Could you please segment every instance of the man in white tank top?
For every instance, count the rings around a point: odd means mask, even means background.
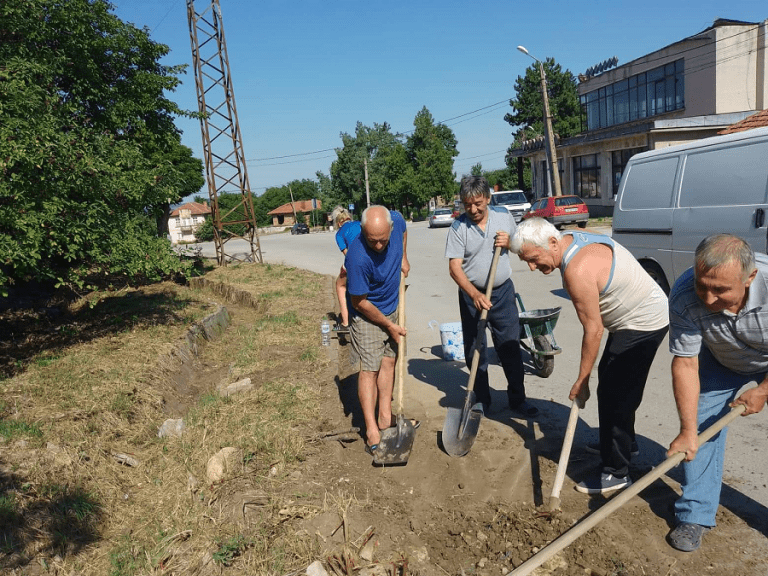
[[[564,288],[570,296],[583,329],[579,372],[568,397],[583,405],[590,396],[589,379],[597,358],[604,329],[610,332],[598,368],[598,385],[597,389],[600,439],[601,470],[578,484],[575,489],[586,494],[600,494],[630,486],[629,465],[632,453],[637,451],[635,437],[635,413],[641,402],[649,370],[658,348],[668,329],[668,307],[666,295],[629,252],[607,236],[580,232],[562,234],[549,222],[540,218],[531,218],[519,225],[511,243],[511,250],[533,270],[548,274],[557,269],[561,271]]]

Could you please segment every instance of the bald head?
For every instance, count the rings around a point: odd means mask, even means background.
[[[387,247],[393,226],[393,224],[389,210],[382,206],[374,205],[367,208],[362,214],[361,223],[362,232],[368,246],[373,250],[377,252],[383,252]]]

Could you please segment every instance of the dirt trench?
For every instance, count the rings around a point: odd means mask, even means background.
[[[407,466],[374,468],[357,428],[363,430],[356,389],[357,379],[349,343],[342,337],[320,352],[329,355],[333,369],[317,382],[320,400],[319,415],[314,427],[316,441],[307,442],[306,460],[278,472],[272,492],[259,496],[281,504],[282,526],[301,538],[310,538],[321,552],[317,558],[333,576],[358,574],[364,565],[374,573],[435,575],[506,575],[605,502],[603,497],[588,497],[574,491],[571,479],[597,463],[582,453],[574,452],[561,496],[561,510],[551,515],[546,506],[560,448],[549,439],[558,435],[542,435],[537,422],[513,419],[508,422],[484,420],[470,454],[454,459],[440,449],[441,421],[425,421],[417,432],[414,448]],[[717,529],[708,534],[701,550],[691,555],[674,551],[664,540],[673,520],[671,507],[680,490],[676,482],[664,477],[534,572],[537,576],[663,576],[728,573],[739,576],[764,576],[768,550],[764,528],[758,531],[726,509],[720,509]],[[253,496],[237,490],[236,482],[222,496],[222,506],[237,509]],[[200,365],[189,376],[192,388],[203,388],[202,382],[222,377]],[[284,506],[297,494],[301,494],[302,506]],[[648,470],[632,470],[637,478]],[[243,521],[233,513],[230,522]],[[286,372],[298,369],[287,365]]]

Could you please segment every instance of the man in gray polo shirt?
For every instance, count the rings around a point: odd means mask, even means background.
[[[760,412],[768,399],[768,349],[763,328],[768,325],[768,256],[755,254],[744,240],[728,233],[706,237],[696,249],[694,266],[678,278],[670,292],[670,350],[673,355],[672,374],[674,393],[681,422],[680,433],[671,443],[668,455],[682,452],[686,454],[682,495],[675,504],[676,526],[668,536],[669,543],[678,550],[693,551],[700,546],[703,534],[714,526],[720,495],[726,435],[724,430],[702,446],[698,446],[697,433],[711,425],[728,411],[728,405],[745,404],[745,415]],[[736,398],[739,388],[751,382],[759,383]]]
[[[510,408],[519,415],[526,417],[537,416],[538,409],[526,401],[523,366],[519,340],[520,329],[514,284],[510,278],[511,270],[508,253],[510,239],[516,229],[514,218],[506,209],[490,206],[490,189],[485,177],[473,176],[461,179],[460,197],[466,211],[451,225],[446,242],[445,256],[449,259],[449,273],[459,288],[459,303],[466,360],[471,358],[473,345],[477,342],[481,355],[475,382],[475,394],[486,412],[490,409],[491,399],[485,352],[485,334],[477,335],[479,319],[483,310],[488,310],[487,320],[495,347],[507,381],[507,399]],[[497,246],[502,248],[491,297],[486,299],[485,294],[494,252]]]

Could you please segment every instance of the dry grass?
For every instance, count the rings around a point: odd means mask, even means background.
[[[287,528],[286,514],[312,516],[318,509],[292,500],[274,489],[274,478],[304,457],[304,438],[315,428],[317,379],[327,376],[328,358],[319,352],[319,318],[328,310],[327,278],[283,266],[243,265],[214,270],[207,279],[250,292],[258,307],[234,307],[233,324],[216,342],[205,345],[201,361],[184,378],[167,370],[167,362],[190,324],[215,310],[213,299],[228,305],[211,292],[164,285],[109,295],[96,295],[72,307],[59,329],[78,332],[79,342],[28,354],[20,371],[0,383],[0,438],[4,443],[0,465],[0,571],[46,565],[63,574],[215,574],[231,565],[232,573],[278,574],[307,562],[317,553],[313,541],[294,537]],[[220,484],[206,485],[205,471],[207,460],[225,445],[241,449],[243,457],[240,471]],[[194,396],[184,417],[186,431],[180,439],[159,439],[156,432],[167,415],[167,399],[183,392]],[[249,376],[256,385],[253,391],[225,399],[214,392],[221,379],[231,382]],[[136,467],[122,464],[115,453],[137,461]]]

